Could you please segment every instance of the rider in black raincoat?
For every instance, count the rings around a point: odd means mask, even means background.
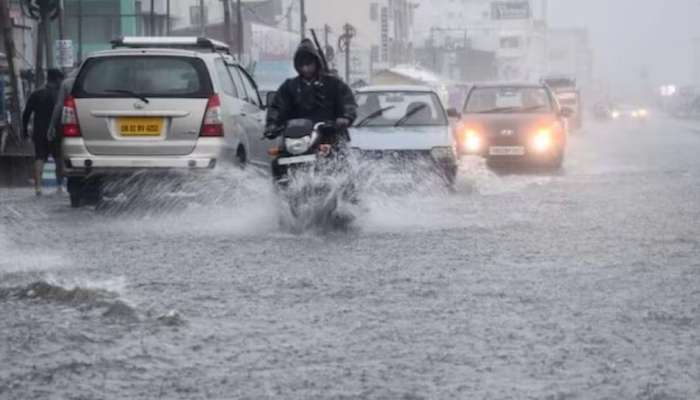
[[[324,139],[330,144],[344,144],[350,140],[347,129],[355,119],[357,114],[357,105],[352,91],[349,86],[337,77],[326,74],[323,69],[322,59],[315,47],[310,40],[305,39],[301,43],[294,57],[294,65],[299,75],[284,82],[278,90],[274,100],[268,109],[266,135],[270,139],[277,137],[280,130],[285,126],[286,122],[292,119],[311,119],[314,123],[334,121],[338,129],[338,133],[333,137]]]

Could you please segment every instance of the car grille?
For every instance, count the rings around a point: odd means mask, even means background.
[[[491,134],[489,137],[489,145],[494,146],[518,146],[524,144],[524,139],[522,134],[515,133],[511,136],[507,136],[500,134]]]

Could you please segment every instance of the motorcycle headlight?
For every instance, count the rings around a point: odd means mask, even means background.
[[[285,138],[285,147],[289,153],[295,155],[299,155],[304,153],[308,151],[311,146],[313,142],[312,138],[309,134],[309,136],[305,136],[301,138],[296,139],[290,138]]]
[[[431,150],[431,156],[436,160],[443,160],[452,159],[454,155],[452,148],[448,147],[436,147]]]

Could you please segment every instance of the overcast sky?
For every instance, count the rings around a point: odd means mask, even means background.
[[[690,80],[691,58],[691,39],[700,34],[700,0],[550,0],[550,25],[557,27],[588,27],[591,33],[592,45],[596,54],[596,67],[601,77],[609,77],[613,83],[628,85],[638,83],[641,71],[644,66],[648,68],[654,82],[682,83]]]

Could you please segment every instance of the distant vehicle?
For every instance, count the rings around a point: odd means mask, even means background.
[[[100,201],[102,182],[111,176],[129,174],[135,171],[199,171],[212,169],[223,162],[252,163],[267,166],[270,160],[263,142],[264,112],[256,84],[243,67],[235,61],[224,44],[209,39],[164,37],[156,38],[122,38],[112,43],[115,49],[92,54],[80,69],[71,94],[65,101],[63,113],[63,147],[71,204],[75,208],[87,201],[94,202]]]
[[[375,160],[383,160],[391,163],[402,169],[416,168],[426,164],[432,166],[435,172],[449,184],[453,184],[457,176],[457,161],[456,152],[447,114],[436,91],[430,88],[421,86],[369,86],[356,91],[356,98],[359,106],[358,117],[354,125],[350,130],[353,148],[360,151],[363,157]]]
[[[577,86],[576,80],[572,78],[561,76],[552,76],[543,78],[543,81],[554,93],[560,105],[569,109],[574,113],[567,120],[571,129],[580,129],[583,125],[583,106],[580,91]]]
[[[649,114],[647,109],[643,107],[627,104],[623,104],[621,105],[614,106],[611,112],[611,117],[615,120],[619,120],[626,119],[643,121],[647,119]]]
[[[568,134],[564,119],[573,115],[569,108],[561,108],[550,89],[543,84],[517,84],[504,83],[488,85],[478,85],[472,88],[465,104],[461,121],[457,133],[460,152],[464,154],[482,155],[490,165],[521,163],[528,163],[558,169],[563,165]]]
[[[609,104],[602,102],[596,104],[593,108],[593,114],[597,120],[602,121],[606,121],[611,119],[613,110]]]

